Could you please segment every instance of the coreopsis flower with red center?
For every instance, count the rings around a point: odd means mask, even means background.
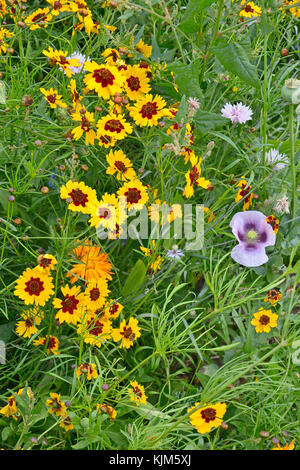
[[[77,90],[76,83],[77,82],[73,79],[71,79],[68,88],[70,88],[72,102],[75,107],[78,105],[80,106],[81,109],[80,103],[82,99],[82,97]]]
[[[145,58],[149,58],[151,56],[152,52],[152,46],[148,45],[147,45],[141,38],[135,46],[134,46],[137,51],[142,54]]]
[[[59,341],[57,337],[51,335],[43,337],[40,337],[32,342],[35,346],[39,346],[40,345],[45,346],[46,344],[46,351],[47,355],[51,354],[59,354],[58,348],[59,346]]]
[[[80,63],[78,59],[76,58],[70,58],[68,57],[68,53],[67,51],[57,50],[53,50],[53,48],[49,47],[48,50],[49,51],[45,50],[42,51],[44,55],[48,57],[50,65],[53,66],[59,66],[65,73],[68,78],[70,78],[74,73],[74,72],[71,67],[80,67]]]
[[[239,189],[237,194],[235,198],[235,202],[239,203],[238,202],[243,199],[243,211],[245,211],[249,209],[249,208],[252,204],[253,198],[253,194],[251,191],[251,187],[247,182],[245,179],[241,179],[237,185],[236,186],[242,188],[240,189]]]
[[[105,314],[108,320],[114,320],[118,318],[120,314],[124,307],[123,305],[116,301],[108,300],[105,306]]]
[[[15,420],[17,420],[18,413],[18,409],[16,399],[14,395],[11,395],[8,399],[7,405],[0,409],[0,414],[4,414],[3,415],[8,418],[11,417]],[[27,387],[26,390],[27,397],[32,400],[33,398],[34,400],[34,396],[30,387]],[[24,390],[24,388],[20,388],[16,393],[20,398]]]
[[[91,217],[89,221],[90,225],[97,228],[100,226],[107,229],[113,229],[118,221],[117,208],[118,210],[118,201],[117,197],[113,194],[112,195],[105,193],[100,201],[96,201],[91,205],[89,214],[90,213]]]
[[[128,390],[129,396],[130,396],[130,400],[135,402],[138,407],[141,404],[146,404],[147,400],[147,395],[146,397],[144,386],[140,385],[137,381],[131,381],[130,384],[132,388]]]
[[[51,108],[54,109],[58,107],[66,108],[67,106],[61,99],[62,95],[59,95],[57,90],[52,88],[48,89],[50,90],[45,90],[44,88],[40,88],[41,93],[42,92]]]
[[[17,322],[16,327],[16,332],[19,336],[23,336],[25,338],[29,338],[36,333],[37,333],[38,329],[37,327],[41,322],[43,317],[39,310],[37,308],[33,308],[20,314],[23,320]]]
[[[117,180],[131,180],[136,178],[136,173],[132,166],[132,162],[125,155],[122,150],[117,150],[115,151],[111,150],[106,156],[106,160],[109,165],[106,171],[107,175],[112,175],[116,174]]]
[[[264,302],[270,302],[270,304],[275,306],[281,300],[282,296],[282,295],[279,290],[275,289],[270,289],[272,290],[268,291],[264,300]]]
[[[96,364],[90,363],[84,363],[80,364],[76,371],[76,375],[78,379],[79,379],[82,374],[90,381],[92,378],[95,379],[98,377],[97,367]]]
[[[98,140],[98,144],[102,147],[107,148],[114,147],[114,146],[117,141],[117,139],[107,135],[100,135],[98,131],[97,136]]]
[[[241,4],[242,8],[239,14],[241,17],[250,18],[257,17],[261,16],[262,10],[261,8],[254,4],[254,2],[246,2],[246,0],[242,0]]]
[[[101,54],[105,59],[106,64],[114,66],[117,65],[119,60],[121,56],[118,50],[117,49],[107,48],[107,50],[106,48],[102,54]]]
[[[118,196],[127,198],[126,199],[127,204],[129,211],[130,209],[141,210],[144,204],[148,201],[149,198],[146,187],[137,179],[129,181],[124,183],[124,184],[118,191]]]
[[[71,323],[75,325],[80,321],[83,313],[82,295],[80,286],[74,286],[70,288],[68,285],[61,287],[61,291],[65,299],[62,300],[58,298],[53,298],[53,306],[59,310],[56,315],[56,317],[60,323],[66,322],[67,323]]]
[[[9,47],[9,44],[5,41],[10,38],[11,38],[16,35],[5,28],[0,28],[0,55],[2,51],[5,54],[6,53]]]
[[[85,214],[90,213],[90,206],[95,203],[96,203],[97,199],[96,191],[85,184],[86,183],[69,180],[65,185],[61,187],[60,194],[61,199],[67,200],[68,204],[68,209],[77,212],[81,212]]]
[[[130,123],[126,121],[122,114],[117,116],[113,114],[108,114],[100,119],[97,123],[97,129],[98,127],[97,136],[99,140],[104,136],[108,136],[115,140],[120,140],[124,139],[127,135],[132,133],[133,129]]]
[[[128,65],[126,71],[122,72],[125,78],[124,85],[124,89],[127,95],[130,100],[137,100],[143,98],[143,95],[149,93],[151,89],[149,83],[149,79],[146,74],[146,71],[136,65]]]
[[[65,12],[69,12],[71,11],[69,3],[69,0],[45,0],[50,4],[51,8],[51,15],[53,16],[57,16],[61,13]]]
[[[105,342],[111,338],[111,332],[112,328],[111,326],[111,322],[105,319],[99,319],[96,314],[91,314],[86,316],[85,316],[78,328],[77,332],[79,336],[83,337],[84,342],[98,347],[100,348],[103,344]]]
[[[143,97],[138,99],[137,99],[136,103],[128,108],[131,116],[134,120],[136,124],[142,127],[147,126],[151,127],[158,125],[158,121],[165,116],[170,116],[170,112],[168,108],[166,108],[166,101],[156,94],[154,98],[152,94],[148,94]]]
[[[191,198],[194,193],[194,186],[203,188],[208,190],[210,183],[210,181],[201,176],[201,163],[202,159],[200,158],[198,161],[197,157],[191,156],[190,163],[192,167],[185,175],[186,181],[186,185],[183,194],[186,198]]]
[[[68,412],[65,412],[63,416],[61,418],[59,426],[63,428],[66,431],[70,431],[74,429],[74,426]]]
[[[46,406],[49,408],[48,411],[51,414],[56,414],[56,416],[60,416],[64,415],[66,411],[66,407],[65,402],[62,402],[60,398],[61,398],[61,395],[57,393],[50,392],[50,399],[46,400]]]
[[[51,270],[55,269],[55,265],[57,264],[57,260],[56,259],[53,255],[49,254],[41,254],[38,258],[37,260],[38,264],[36,268],[41,270],[43,272],[49,274]]]
[[[138,326],[138,320],[132,317],[130,317],[127,325],[126,320],[122,321],[119,328],[112,330],[111,334],[113,341],[117,342],[121,341],[120,346],[118,347],[127,349],[132,346],[137,339],[141,336],[140,329]]]
[[[90,145],[88,144],[94,145],[95,140],[96,136],[96,133],[90,125],[95,121],[93,113],[89,112],[83,107],[79,110],[80,106],[78,104],[76,112],[72,114],[72,120],[80,122],[80,125],[71,130],[75,140],[79,140],[85,133],[85,145]]]
[[[25,24],[31,28],[28,29],[32,30],[35,30],[41,28],[46,28],[51,20],[52,18],[49,7],[45,7],[47,8],[40,8],[25,18],[24,21]]]
[[[277,326],[277,322],[278,316],[270,310],[266,310],[261,307],[258,312],[257,312],[253,314],[254,318],[251,322],[251,324],[255,326],[256,333],[260,333],[264,332],[269,333],[271,329]]]
[[[149,64],[145,61],[143,60],[139,62],[138,67],[144,70],[148,79],[150,79],[154,76],[153,75],[150,69]]]
[[[86,62],[84,66],[85,71],[90,72],[84,76],[84,82],[90,90],[95,90],[99,97],[108,100],[112,96],[113,96],[117,93],[121,93],[124,80],[123,75],[118,71],[117,67],[111,65],[105,64],[98,64],[94,61],[90,62]]]
[[[273,215],[269,215],[271,216],[266,217],[266,221],[271,225],[275,234],[277,235],[279,227],[279,220]]]
[[[16,282],[16,287],[14,293],[15,295],[25,302],[26,305],[34,304],[44,306],[54,292],[53,288],[52,277],[47,275],[47,273],[43,273],[38,269],[34,268],[34,269],[27,268],[19,278]]]
[[[105,279],[112,280],[111,272],[112,266],[108,258],[108,255],[102,252],[100,247],[94,245],[86,239],[85,244],[80,245],[73,250],[72,253],[76,261],[76,264],[74,264],[67,275],[67,277],[71,277],[70,282],[73,283],[79,279],[83,279],[86,281],[96,281],[100,279]]]
[[[295,439],[294,439],[289,443],[291,444],[286,444],[285,446],[281,447],[278,441],[278,443],[277,443],[276,447],[273,447],[272,450],[294,450],[295,447],[294,442],[295,444]]]
[[[206,404],[189,415],[190,422],[196,429],[199,434],[204,434],[210,431],[214,428],[220,427],[223,421],[223,417],[226,412],[227,405],[224,403],[218,402],[215,404]],[[194,406],[188,409],[188,413],[189,413],[200,405],[198,401]]]
[[[82,297],[82,301],[88,310],[94,312],[99,309],[105,304],[107,296],[110,292],[108,288],[107,280],[103,279],[96,280],[98,281],[92,280],[94,281],[89,282],[84,292]]]
[[[110,418],[110,422],[116,419],[117,413],[117,412],[113,407],[108,405],[104,403],[100,404],[97,404],[96,408],[99,410],[99,414],[102,412],[108,414]]]
[[[154,239],[150,244],[150,248],[146,248],[141,246],[140,249],[144,254],[147,257],[149,257],[153,259],[149,267],[148,273],[154,273],[154,274],[159,270],[161,269],[161,266],[164,260],[157,252],[156,243]]]
[[[299,3],[298,0],[283,0],[283,6],[278,9],[283,11],[282,12],[283,16],[285,16],[288,10],[288,9],[284,8],[282,7],[288,6],[292,7],[290,8],[289,9],[290,13],[297,18],[300,18],[300,9],[298,3]],[[293,5],[297,5],[298,6],[293,6]]]

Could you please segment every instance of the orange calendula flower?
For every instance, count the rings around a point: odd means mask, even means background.
[[[90,213],[90,206],[97,201],[96,191],[85,184],[86,183],[69,180],[65,185],[61,187],[60,194],[61,199],[67,200],[68,204],[68,209],[77,212],[81,212],[85,214]]]
[[[256,333],[260,333],[264,332],[269,333],[271,329],[277,326],[277,322],[278,316],[270,310],[266,310],[261,307],[258,312],[257,312],[253,314],[254,318],[251,322],[251,324],[255,326]]]
[[[267,217],[266,220],[272,227],[276,235],[277,235],[279,227],[279,220],[273,215],[271,215]]]
[[[108,405],[104,403],[102,404],[97,404],[96,408],[99,410],[99,413],[103,412],[109,415],[110,419],[110,421],[113,421],[115,418],[116,420],[117,412],[113,407]]]
[[[29,30],[35,30],[41,28],[46,28],[51,20],[52,18],[49,7],[39,9],[33,12],[33,13],[26,17],[24,21],[27,26],[30,26]]]
[[[130,400],[135,402],[138,407],[142,402],[142,404],[146,404],[147,400],[147,395],[146,397],[144,386],[140,385],[137,381],[131,381],[130,384],[132,388],[128,390],[129,396],[130,396]]]
[[[194,185],[197,187],[201,187],[205,189],[209,189],[210,181],[205,179],[204,177],[201,177],[201,163],[202,159],[200,158],[198,161],[197,157],[192,156],[190,160],[191,166],[192,164],[192,169],[187,172],[185,176],[186,180],[186,185],[183,194],[186,198],[190,198],[194,193]]]
[[[170,116],[170,112],[166,106],[166,101],[156,94],[154,98],[152,94],[148,94],[143,97],[138,99],[134,105],[129,107],[130,116],[133,118],[137,125],[142,127],[147,126],[151,127],[153,126],[157,126],[160,119],[165,116]]]
[[[239,14],[242,17],[248,18],[257,17],[261,16],[262,10],[261,8],[254,4],[254,2],[246,2],[246,0],[242,0],[241,4],[242,8]]]
[[[92,129],[91,125],[94,121],[94,114],[89,112],[83,107],[71,115],[73,120],[80,122],[80,125],[71,130],[75,140],[79,140],[85,133],[85,145],[90,145],[88,144],[94,145],[95,140],[96,136],[96,132]]]
[[[120,140],[124,139],[127,135],[132,133],[133,129],[130,123],[126,121],[122,114],[117,116],[113,114],[108,114],[100,119],[97,123],[98,133],[97,131],[97,136],[99,140],[104,136],[108,136],[116,140]]]
[[[125,197],[129,209],[141,210],[143,206],[147,202],[149,198],[146,187],[137,179],[129,181],[124,183],[124,184],[118,191],[118,195],[121,197]]]
[[[107,156],[106,154],[106,159],[109,166],[106,171],[107,174],[112,175],[116,174],[117,180],[131,180],[136,178],[136,171],[132,168],[132,164],[130,160],[125,155],[122,150],[115,151],[111,150]]]
[[[35,268],[33,269],[27,268],[19,278],[16,282],[16,287],[14,293],[15,295],[24,301],[26,305],[34,304],[44,306],[54,292],[53,287],[52,278],[46,274]]]
[[[84,363],[80,364],[76,371],[76,375],[78,379],[79,379],[82,374],[86,376],[87,380],[96,379],[98,376],[97,368],[96,364],[90,363]]]
[[[253,194],[251,191],[251,187],[247,182],[245,179],[241,179],[237,185],[237,187],[239,187],[242,189],[239,189],[237,194],[235,198],[235,202],[239,203],[238,202],[243,199],[243,211],[245,211],[249,209],[249,208],[252,204],[253,198]]]
[[[190,414],[190,422],[196,429],[200,434],[204,434],[221,425],[223,421],[223,417],[226,412],[227,405],[224,403],[218,402],[215,404],[209,404],[197,409],[197,410]],[[194,406],[188,409],[189,414],[193,409],[197,408],[200,404],[198,401]]]
[[[281,299],[282,298],[282,294],[276,289],[270,289],[272,290],[268,291],[264,300],[264,302],[270,302],[272,306],[273,305],[275,306]]]
[[[64,415],[66,411],[66,407],[65,403],[60,400],[61,395],[56,393],[50,392],[50,399],[46,400],[46,406],[49,408],[48,411],[51,414],[56,414],[56,416],[60,416]]]
[[[89,72],[84,78],[84,82],[90,90],[95,90],[99,97],[108,100],[109,98],[117,93],[121,93],[124,80],[122,74],[118,71],[117,67],[111,65],[105,64],[100,65],[93,61],[94,62],[86,62],[83,69]]]
[[[133,345],[134,341],[141,336],[140,329],[138,326],[138,320],[132,317],[130,317],[127,325],[126,320],[122,321],[118,329],[113,329],[111,333],[113,341],[117,342],[121,341],[120,348],[124,348],[128,349]]]
[[[65,299],[62,300],[58,298],[53,299],[53,306],[59,310],[56,316],[60,323],[66,322],[67,323],[71,323],[75,325],[80,321],[83,313],[82,297],[81,290],[80,286],[74,286],[70,288],[67,284],[66,286],[62,287],[61,291]]]
[[[102,344],[111,338],[111,325],[110,321],[104,319],[99,319],[96,314],[92,314],[85,317],[79,326],[77,331],[79,336],[83,337],[85,343],[100,347],[102,346]]]
[[[294,439],[289,443],[291,444],[287,444],[284,446],[282,448],[278,442],[275,448],[274,446],[272,450],[294,450],[295,447],[294,442],[295,444],[295,439]]]
[[[72,267],[67,276],[71,278],[70,282],[73,283],[79,279],[83,279],[87,281],[96,281],[100,279],[105,279],[112,280],[111,272],[112,266],[108,258],[108,255],[102,252],[100,247],[94,245],[86,239],[85,244],[77,246],[72,252],[77,262]]]

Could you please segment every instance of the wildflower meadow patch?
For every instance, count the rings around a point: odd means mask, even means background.
[[[281,0],[131,0],[0,0],[0,391],[0,449],[5,450],[239,450],[292,450],[300,447],[300,377],[300,142],[299,138],[300,108],[300,2]]]

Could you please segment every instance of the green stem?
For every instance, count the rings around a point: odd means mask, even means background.
[[[208,60],[211,54],[211,50],[214,44],[218,34],[220,21],[224,3],[224,0],[219,0],[216,21],[215,26],[214,33],[209,46],[203,60],[203,65],[200,77],[200,82],[202,82],[204,77]]]
[[[296,190],[296,182],[295,161],[295,146],[294,127],[293,123],[294,119],[294,105],[290,103],[289,108],[289,129],[290,137],[291,149],[290,160],[292,179],[292,190],[291,209],[292,219],[296,218],[295,217],[295,212]]]

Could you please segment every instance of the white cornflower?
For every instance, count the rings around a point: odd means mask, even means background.
[[[249,107],[244,105],[241,102],[234,105],[227,103],[225,105],[222,109],[221,112],[223,117],[230,119],[232,123],[237,123],[244,124],[244,123],[252,118],[253,111]]]
[[[288,163],[288,159],[286,155],[282,154],[279,153],[279,151],[273,148],[266,152],[266,157],[268,164],[273,166],[274,164],[274,169],[278,171],[284,168],[287,163]]]
[[[179,249],[177,245],[173,245],[171,250],[168,250],[167,253],[167,257],[170,258],[180,259],[184,254],[182,249]]]
[[[67,57],[68,60],[73,59],[78,59],[79,63],[80,61],[80,66],[69,66],[69,69],[75,74],[77,74],[81,72],[85,63],[86,62],[90,60],[90,58],[85,56],[79,52],[76,51],[71,54],[71,55]],[[63,70],[61,67],[60,70]]]

